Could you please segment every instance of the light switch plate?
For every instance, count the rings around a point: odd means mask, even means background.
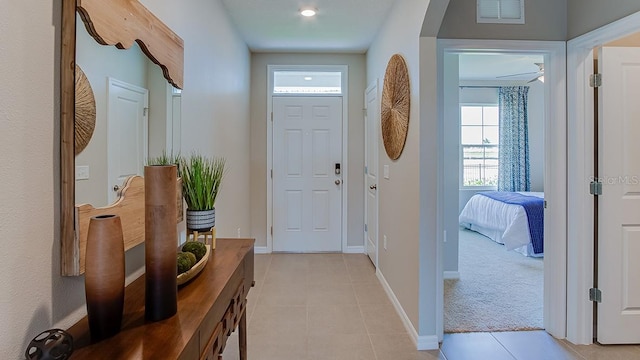
[[[76,166],[75,171],[75,179],[78,180],[88,180],[89,178],[89,167],[90,166],[87,165],[83,166]]]
[[[390,174],[389,165],[384,165],[383,168],[383,175],[385,179],[389,179],[390,178]]]

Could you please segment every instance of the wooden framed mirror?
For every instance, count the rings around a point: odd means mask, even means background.
[[[128,49],[136,45],[153,64],[158,65],[165,80],[178,89],[183,88],[183,65],[184,49],[183,40],[139,2],[135,0],[63,0],[62,11],[61,92],[61,120],[60,124],[61,184],[61,275],[66,276],[75,276],[84,273],[84,251],[86,247],[86,235],[89,217],[106,213],[121,215],[125,242],[125,251],[144,241],[144,181],[138,177],[133,177],[126,180],[119,192],[119,198],[111,205],[96,208],[87,204],[80,206],[76,201],[75,112],[76,99],[75,94],[76,34],[77,27],[85,27],[90,36],[99,44],[120,49]]]

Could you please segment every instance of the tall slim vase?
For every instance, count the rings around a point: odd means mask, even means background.
[[[144,172],[145,186],[145,265],[146,269],[145,282],[145,318],[150,321],[159,321],[173,316],[177,311],[177,248],[178,244],[176,223],[177,213],[176,191],[177,181],[177,169],[175,165],[161,166],[145,166]]]
[[[91,217],[89,225],[86,249],[85,278],[85,289],[89,326],[92,340],[97,341],[113,336],[120,331],[123,311],[125,282],[125,264],[123,234],[120,216],[115,215],[103,215]]]

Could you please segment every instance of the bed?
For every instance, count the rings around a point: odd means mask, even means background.
[[[459,217],[459,222],[461,226],[482,234],[499,243],[504,244],[507,250],[514,250],[526,256],[537,257],[543,257],[543,206],[544,192],[505,192],[489,191],[475,194],[466,204]]]

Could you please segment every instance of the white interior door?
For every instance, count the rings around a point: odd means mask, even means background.
[[[599,159],[599,171],[603,186],[603,193],[598,199],[599,228],[598,237],[598,286],[602,292],[602,302],[598,304],[597,341],[604,344],[640,343],[640,140],[640,48],[621,48],[603,47],[600,52],[598,61],[603,80],[600,88]]]
[[[342,170],[341,166],[342,160],[342,97],[273,97],[273,250],[291,252],[328,252],[341,251],[342,243]]]
[[[147,157],[148,129],[147,111],[148,105],[148,90],[114,79],[108,78],[108,103],[107,124],[108,142],[107,146],[108,160],[108,197],[109,203],[113,203],[117,198],[118,190],[129,176],[136,175],[143,175],[145,161]]]
[[[378,159],[379,109],[378,107],[377,84],[373,84],[367,89],[365,95],[366,118],[365,125],[366,132],[365,145],[365,200],[366,222],[365,229],[366,251],[373,264],[377,267],[378,241],[378,205],[377,194],[378,172]]]

